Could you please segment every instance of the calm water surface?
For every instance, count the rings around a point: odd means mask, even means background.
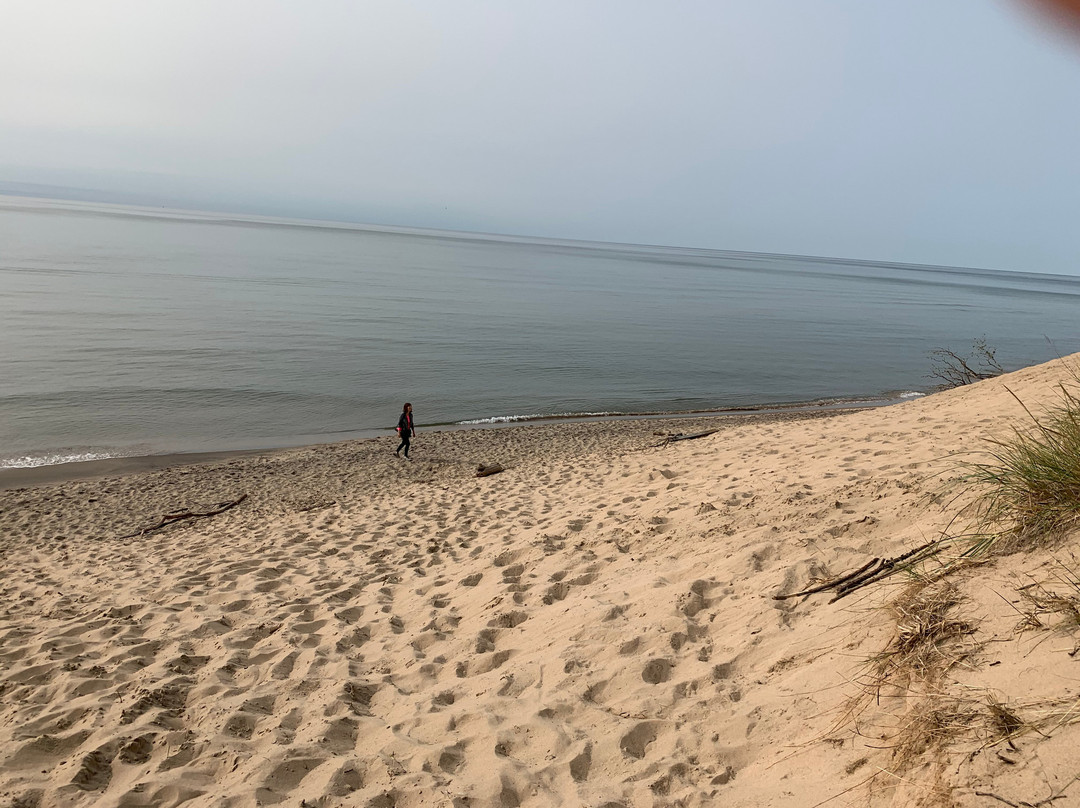
[[[413,401],[419,425],[551,414],[704,410],[836,398],[874,398],[930,389],[928,351],[943,345],[966,353],[973,338],[985,334],[1006,367],[1015,368],[1080,350],[1080,278],[707,251],[520,239],[253,220],[0,197],[0,466],[35,464],[82,457],[290,445],[368,435],[395,424],[402,400]]]

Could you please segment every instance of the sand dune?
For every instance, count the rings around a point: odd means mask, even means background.
[[[1002,764],[989,752],[922,766],[907,781],[867,780],[896,759],[888,741],[904,714],[903,693],[888,693],[853,723],[842,720],[866,661],[890,640],[894,621],[881,606],[902,584],[895,580],[829,606],[827,595],[776,601],[771,596],[935,539],[963,503],[940,497],[958,453],[1026,417],[1011,390],[1029,404],[1050,399],[1064,371],[1058,362],[892,407],[832,414],[726,419],[712,437],[663,445],[657,433],[704,429],[703,423],[574,424],[418,435],[412,464],[393,458],[391,438],[246,457],[220,463],[0,492],[0,798],[13,805],[607,806],[700,805],[781,806],[915,804],[946,789],[959,805],[996,804],[974,794],[979,788],[1034,801],[1068,780],[1076,731],[1065,725],[1028,757]],[[1014,635],[1015,614],[1000,593],[1051,558],[1022,556],[965,574],[962,581],[986,637],[944,687],[987,687],[1018,699],[1059,693],[1080,671],[1060,640],[1038,643]],[[168,511],[232,499],[249,495],[235,510],[127,539]],[[508,469],[477,480],[471,468],[489,460]]]

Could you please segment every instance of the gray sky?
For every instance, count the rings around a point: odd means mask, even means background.
[[[704,2],[469,1],[251,0],[7,0],[0,29],[0,181],[78,186],[167,204],[411,226],[1080,274],[1080,41],[1051,30],[1016,0],[711,0]]]

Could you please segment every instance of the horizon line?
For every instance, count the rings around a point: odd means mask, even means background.
[[[823,262],[904,269],[970,272],[1011,275],[1031,275],[1080,280],[1080,275],[1015,269],[994,269],[983,267],[898,261],[883,259],[744,250],[683,245],[612,241],[481,231],[460,230],[345,220],[279,216],[251,211],[229,211],[124,202],[111,202],[100,199],[81,199],[60,195],[33,195],[15,190],[6,190],[4,186],[22,186],[39,190],[74,191],[92,195],[106,193],[95,189],[32,183],[5,182],[0,179],[0,198],[32,200],[37,202],[62,203],[73,206],[90,205],[107,208],[82,211],[90,214],[168,220],[203,221],[210,224],[235,225],[262,225],[313,229],[348,230],[466,240],[517,242],[575,246],[592,249],[623,247],[641,250],[665,250],[775,258],[787,258]]]

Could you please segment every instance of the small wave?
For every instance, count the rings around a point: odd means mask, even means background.
[[[900,394],[898,398],[905,399],[910,399],[914,398],[925,397],[925,393],[914,391],[905,391]]]
[[[600,417],[620,415],[625,413],[609,411],[601,412],[540,413],[516,415],[494,416],[486,418],[457,421],[454,425],[472,425],[508,423],[537,420]]]
[[[31,455],[27,455],[5,458],[0,458],[0,469],[9,468],[31,468],[68,463],[108,459],[123,456],[119,454],[99,451],[69,452],[59,451],[60,452]]]

